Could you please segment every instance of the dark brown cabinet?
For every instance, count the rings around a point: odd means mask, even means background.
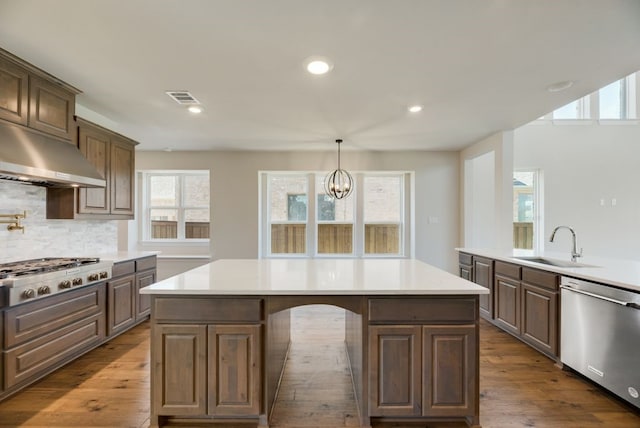
[[[370,416],[420,416],[422,400],[421,376],[422,372],[421,363],[422,341],[421,326],[369,326],[370,389]]]
[[[463,253],[459,253],[459,276],[469,281],[473,281],[473,256],[469,254]]]
[[[477,413],[478,373],[474,363],[478,350],[477,299],[403,299],[376,298],[369,300],[369,412],[372,417],[406,418],[417,417],[465,417]]]
[[[156,276],[157,257],[156,255],[115,263],[112,270],[112,277],[107,283],[107,314],[107,333],[109,337],[122,333],[138,323],[148,318],[150,313],[150,297],[139,293],[140,289],[155,282]]]
[[[261,385],[260,370],[261,364],[260,325],[208,325],[208,383],[210,387],[208,391],[208,414],[219,416],[259,416],[261,399],[260,400]]]
[[[105,292],[104,283],[54,295],[49,298],[20,305],[7,309],[4,314],[5,333],[2,354],[4,377],[3,387],[10,393],[41,377],[100,344],[105,339],[105,316],[104,312]]]
[[[135,148],[136,142],[85,120],[77,117],[78,131],[78,148],[106,179],[106,188],[56,189],[47,189],[47,218],[54,219],[72,219],[76,218],[93,219],[134,219],[134,192]]]
[[[495,315],[494,320],[496,325],[515,335],[520,335],[521,331],[521,286],[520,282],[521,270],[520,266],[497,261],[495,263],[495,286],[494,299]]]
[[[464,416],[474,414],[475,408],[478,404],[474,396],[478,376],[476,365],[472,363],[477,352],[477,334],[475,325],[435,325],[424,327],[422,344],[423,372],[425,377],[431,375],[430,379],[423,379],[424,390],[423,395],[423,415],[439,417]]]
[[[521,335],[522,340],[539,350],[553,357],[559,357],[559,288],[560,278],[558,274],[527,268],[523,268],[522,272],[521,291],[522,320]]]
[[[152,361],[153,379],[157,382],[152,388],[154,412],[159,415],[175,415],[179,416],[192,415],[203,415],[207,413],[207,351],[206,347],[207,335],[207,325],[194,325],[154,324],[152,328],[152,335],[155,339],[152,351]]]
[[[149,295],[143,295],[139,293],[140,289],[156,282],[156,256],[152,256],[136,260],[136,287],[134,293],[135,294],[136,308],[135,312],[137,321],[140,321],[149,317],[151,306],[151,300]]]
[[[135,309],[135,297],[134,292],[136,288],[136,281],[135,274],[130,274],[107,282],[108,298],[108,322],[107,335],[114,336],[127,330],[136,322]]]
[[[494,290],[494,281],[493,260],[475,256],[473,258],[473,282],[486,288],[489,290],[489,294],[479,295],[480,305],[480,315],[484,318],[490,320],[494,318],[493,298]]]
[[[6,120],[26,126],[28,122],[28,73],[25,69],[10,61],[0,56],[0,118]]]
[[[75,144],[75,127],[74,123],[75,103],[75,97],[80,91],[64,83],[43,71],[0,49],[0,119],[23,125],[68,141]]]

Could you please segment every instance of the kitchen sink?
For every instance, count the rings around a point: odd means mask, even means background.
[[[516,259],[529,262],[536,263],[558,267],[567,268],[592,267],[596,267],[597,266],[570,261],[560,260],[551,258],[535,256],[521,256],[512,258]]]

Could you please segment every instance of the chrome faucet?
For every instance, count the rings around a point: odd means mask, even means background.
[[[550,237],[549,242],[553,242],[556,233],[559,229],[564,228],[568,229],[572,235],[572,242],[571,261],[576,262],[578,257],[582,257],[582,247],[578,253],[577,249],[577,239],[575,231],[571,227],[565,226],[557,226],[553,231]]]

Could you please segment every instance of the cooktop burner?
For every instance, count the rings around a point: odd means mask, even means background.
[[[0,264],[0,279],[29,275],[44,273],[67,269],[98,263],[101,259],[97,258],[41,258],[22,261]]]

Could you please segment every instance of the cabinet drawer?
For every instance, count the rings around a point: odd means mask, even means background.
[[[558,290],[559,286],[559,282],[560,276],[554,273],[528,268],[522,268],[522,280],[527,283],[535,285],[552,290]]]
[[[134,273],[136,270],[136,263],[134,259],[130,261],[124,262],[114,264],[112,268],[112,276],[113,278]]]
[[[495,261],[495,274],[498,274],[519,280],[521,277],[521,266],[509,263],[499,261]]]
[[[102,341],[105,337],[104,314],[100,313],[93,315],[10,350],[4,352],[5,364],[5,386],[8,388],[23,381],[47,372]]]
[[[375,323],[399,323],[454,322],[462,321],[471,322],[477,319],[477,298],[446,298],[430,297],[428,298],[396,298],[375,298],[369,299],[369,321]]]
[[[187,322],[217,322],[222,323],[245,322],[260,322],[263,318],[263,309],[262,299],[258,298],[182,298],[156,297],[153,304],[153,316],[156,321]]]
[[[135,260],[136,266],[136,272],[139,272],[145,270],[152,269],[156,268],[156,256],[150,256],[152,257],[147,257],[140,259]]]
[[[472,265],[472,260],[473,256],[469,254],[463,253],[459,253],[459,263],[461,264],[468,265]]]
[[[10,348],[45,334],[56,331],[67,325],[95,314],[101,313],[105,304],[105,286],[101,284],[58,294],[30,303],[26,303],[6,310],[5,319],[5,348]]]

